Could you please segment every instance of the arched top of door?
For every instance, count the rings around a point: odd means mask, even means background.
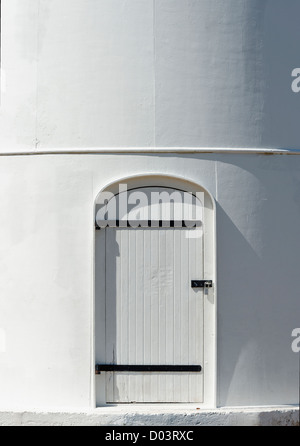
[[[175,178],[167,176],[136,176],[138,177],[127,178],[112,184],[100,192],[96,199],[96,229],[103,228],[108,226],[119,227],[187,227],[191,228],[201,226],[203,219],[203,207],[213,205],[212,200],[207,200],[208,194],[203,188],[195,184],[179,178]]]

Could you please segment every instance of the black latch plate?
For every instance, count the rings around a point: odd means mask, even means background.
[[[211,288],[212,286],[212,280],[192,280],[191,283],[191,287],[194,288],[207,288],[205,287]]]

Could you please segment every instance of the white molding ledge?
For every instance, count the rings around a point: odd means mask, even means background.
[[[270,155],[300,155],[300,149],[281,149],[259,148],[230,148],[180,147],[124,147],[122,148],[114,147],[108,148],[63,148],[59,149],[55,148],[45,150],[39,149],[30,151],[26,150],[18,151],[14,150],[10,151],[0,152],[0,156],[22,156],[45,155],[62,155],[85,154],[141,154],[163,153],[188,154],[196,153],[203,154],[247,154]]]

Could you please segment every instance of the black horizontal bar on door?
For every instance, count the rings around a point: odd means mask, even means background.
[[[110,364],[96,364],[95,369],[96,374],[100,374],[102,372],[200,372],[203,368],[199,365],[132,365]]]
[[[160,227],[170,228],[168,227],[174,228],[174,227],[191,229],[202,226],[202,222],[198,221],[190,220],[191,221],[183,220],[170,221],[164,220],[150,220],[142,222],[132,220],[132,222],[128,221],[123,221],[117,220],[110,224],[109,221],[106,227],[115,227],[141,228],[145,228],[149,227],[156,228]],[[96,222],[95,229],[100,230],[101,228]]]

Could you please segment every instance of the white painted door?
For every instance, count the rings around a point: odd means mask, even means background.
[[[199,365],[203,366],[203,288],[191,288],[191,280],[203,278],[203,237],[197,237],[197,229],[175,228],[105,228],[106,278],[105,312],[106,316],[105,345],[106,364],[130,365]],[[197,372],[106,372],[106,402],[203,402],[203,371]]]

